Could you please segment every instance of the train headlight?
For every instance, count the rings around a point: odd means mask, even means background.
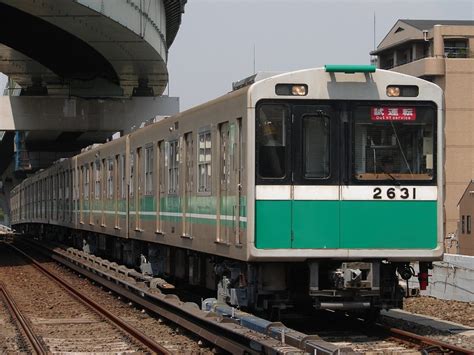
[[[308,93],[308,86],[305,84],[277,84],[275,88],[275,91],[276,95],[283,96],[306,96]]]
[[[419,88],[418,86],[410,85],[388,85],[386,89],[386,95],[389,97],[417,97],[419,94]]]
[[[400,95],[400,88],[397,86],[388,86],[386,90],[386,92],[387,96],[392,97],[399,97]]]
[[[292,95],[297,96],[306,96],[307,94],[307,86],[305,85],[293,85],[292,88]]]

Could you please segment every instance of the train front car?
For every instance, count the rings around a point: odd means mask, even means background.
[[[254,84],[249,91],[249,135],[254,138],[255,146],[249,146],[249,162],[256,161],[247,178],[255,183],[254,196],[249,196],[254,203],[249,205],[249,234],[251,239],[248,247],[249,259],[260,263],[260,284],[273,291],[273,306],[278,308],[279,300],[287,298],[298,299],[298,293],[310,300],[315,308],[340,309],[378,309],[402,306],[403,292],[399,285],[399,276],[405,279],[418,275],[421,289],[426,286],[428,269],[431,261],[441,259],[443,251],[443,94],[439,87],[429,82],[405,75],[363,66],[328,66],[324,69],[305,70],[277,76]],[[420,273],[414,275],[410,262],[420,261]]]

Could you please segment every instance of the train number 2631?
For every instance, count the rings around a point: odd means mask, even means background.
[[[396,189],[392,187],[387,189],[385,192],[380,187],[376,187],[373,191],[373,199],[383,199],[384,195],[389,199],[395,199],[398,197],[405,200],[408,199],[416,199],[416,188],[404,188]]]

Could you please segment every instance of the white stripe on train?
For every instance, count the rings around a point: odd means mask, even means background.
[[[398,201],[436,201],[438,198],[438,188],[435,186],[392,186],[388,185],[374,186],[349,186],[329,185],[325,186],[295,185],[256,185],[256,200],[310,200],[314,201],[335,200],[375,200]]]

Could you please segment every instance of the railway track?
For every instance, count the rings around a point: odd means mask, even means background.
[[[444,342],[430,337],[421,335],[401,329],[386,325],[382,323],[374,323],[368,322],[363,319],[354,317],[347,314],[324,311],[320,311],[312,316],[305,315],[299,316],[292,315],[286,319],[287,323],[293,328],[309,334],[316,334],[326,341],[334,344],[341,348],[351,348],[355,353],[362,354],[416,354],[474,354],[474,348],[465,348],[461,342],[456,344]],[[453,343],[460,339],[459,336],[453,339]],[[315,323],[314,319],[320,320]]]
[[[28,288],[21,287],[22,285],[14,283],[16,291],[11,292],[6,289],[5,284],[1,285],[2,294],[13,317],[20,326],[22,332],[27,340],[30,349],[36,353],[41,354],[56,352],[86,351],[93,352],[151,352],[159,354],[170,353],[162,346],[130,326],[125,322],[112,314],[88,297],[72,288],[65,281],[54,275],[25,253],[14,246],[10,246],[17,255],[9,254],[9,260],[20,264],[19,256],[32,264],[23,266],[20,277],[29,283],[34,277],[43,284],[42,288],[35,289],[37,284],[33,284]],[[45,299],[44,289],[50,290],[46,296],[51,299]],[[10,282],[12,276],[15,280],[15,275],[10,275]]]
[[[10,334],[2,334],[3,338],[3,348],[0,349],[2,353],[21,352],[31,349],[38,353],[46,353],[47,349],[43,346],[32,328],[31,324],[24,316],[7,290],[3,282],[0,282],[0,292],[3,308],[1,314],[3,333],[6,329]]]
[[[218,348],[233,354],[259,354],[263,353],[280,354],[303,354],[301,350],[287,344],[283,344],[278,340],[271,337],[240,326],[234,321],[226,319],[216,319],[217,315],[210,313],[204,317],[196,304],[181,302],[177,296],[157,294],[158,290],[154,290],[153,295],[165,301],[158,305],[145,297],[145,288],[142,284],[134,285],[130,284],[132,279],[121,273],[117,278],[110,276],[100,276],[100,270],[94,270],[86,265],[78,266],[78,262],[74,258],[68,259],[63,256],[56,250],[52,253],[43,247],[23,242],[15,244],[22,250],[28,250],[29,255],[35,248],[35,254],[41,253],[61,263],[70,269],[84,275],[91,280],[105,287],[121,298],[159,315],[163,318],[167,319],[179,327],[190,331],[208,343],[213,344]],[[173,309],[169,308],[170,303],[177,306]],[[132,289],[137,285],[139,289]],[[71,261],[75,260],[76,264]]]
[[[154,302],[148,297],[147,292],[130,292],[135,285],[131,277],[124,274],[116,278],[105,271],[112,271],[96,267],[104,260],[76,251],[56,248],[48,251],[54,259],[94,280],[126,298],[198,334],[208,341],[233,353],[264,353],[270,349],[276,353],[309,353],[319,354],[368,353],[372,354],[395,353],[473,354],[473,351],[394,328],[390,328],[380,325],[366,329],[362,332],[348,332],[340,331],[328,332],[317,330],[313,335],[302,333],[286,327],[280,323],[270,323],[262,325],[266,329],[265,333],[271,337],[262,337],[257,333],[253,333],[249,330],[245,331],[238,327],[239,321],[239,311],[222,308],[217,308],[208,314],[207,318],[211,321],[221,317],[221,325],[228,330],[229,324],[234,326],[234,336],[229,336],[222,328],[219,336],[216,327],[209,327],[203,322],[194,322],[182,314],[174,314],[172,310]],[[197,314],[198,310],[191,305],[181,301],[174,295],[163,295],[158,289],[151,292],[179,306],[182,310],[187,308]],[[354,323],[353,329],[364,329],[365,323]],[[248,342],[249,338],[257,345],[252,348]],[[124,283],[126,287],[119,287],[119,283]],[[146,291],[145,287],[138,290]],[[239,339],[242,335],[246,340]],[[275,342],[271,338],[279,340]]]

